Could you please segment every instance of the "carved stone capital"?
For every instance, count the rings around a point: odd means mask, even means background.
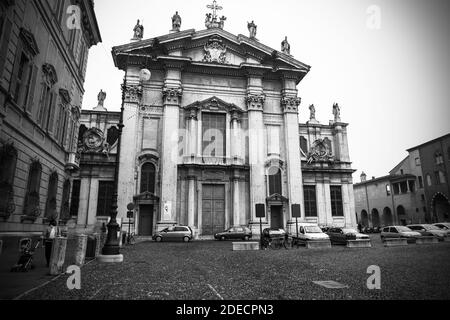
[[[139,103],[141,99],[142,95],[142,87],[138,85],[125,85],[127,86],[122,86],[122,89],[124,93],[124,98],[126,102]]]
[[[249,111],[263,111],[266,97],[264,94],[254,95],[256,94],[250,94],[246,97],[246,101],[247,105]]]
[[[164,86],[162,90],[163,100],[166,105],[166,103],[175,104],[180,104],[183,93],[183,91],[182,87],[172,87]]]
[[[281,100],[281,105],[284,113],[298,113],[298,108],[301,103],[301,98],[297,97],[293,97],[284,96]]]
[[[190,106],[192,107],[187,108],[185,112],[186,118],[187,119],[197,121],[198,119],[198,115],[199,107],[195,106]]]

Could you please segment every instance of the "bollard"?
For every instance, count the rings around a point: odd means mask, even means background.
[[[52,251],[50,261],[50,275],[58,275],[64,272],[63,269],[65,259],[65,255],[67,244],[67,238],[63,237],[58,237],[54,239],[53,240]]]
[[[95,253],[95,257],[97,257],[101,254],[102,244],[102,238],[101,234],[97,233],[94,234],[96,241],[96,246]]]
[[[77,244],[75,256],[75,263],[77,266],[81,266],[84,264],[85,260],[87,243],[87,235],[81,234],[76,236],[77,240]]]

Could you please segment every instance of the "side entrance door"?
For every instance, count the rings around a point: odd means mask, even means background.
[[[154,206],[152,205],[141,205],[139,211],[139,226],[138,231],[140,236],[151,236],[153,232],[153,210]]]

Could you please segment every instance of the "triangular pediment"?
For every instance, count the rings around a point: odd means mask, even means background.
[[[230,103],[228,103],[217,97],[214,96],[212,97],[202,101],[198,101],[184,107],[185,110],[195,109],[205,111],[218,112],[216,111],[231,112],[244,112],[241,108],[234,104]]]
[[[249,67],[261,67],[271,70],[284,70],[302,73],[301,79],[310,70],[309,66],[295,59],[291,56],[281,52],[263,44],[256,40],[240,34],[237,36],[219,28],[212,28],[199,31],[192,29],[173,33],[149,39],[134,42],[120,46],[114,47],[112,52],[116,67],[124,69],[129,57],[141,57],[151,58],[152,62],[162,61],[165,59],[175,59],[182,60],[184,64],[224,67],[238,68]]]

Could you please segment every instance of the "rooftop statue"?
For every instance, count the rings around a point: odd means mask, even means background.
[[[287,40],[287,35],[281,44],[281,51],[286,54],[290,55],[290,45]]]
[[[143,36],[144,29],[143,25],[140,24],[140,20],[137,20],[137,23],[133,30],[134,31],[134,35],[132,40],[142,40]]]
[[[218,3],[214,0],[212,4],[207,6],[208,9],[212,9],[212,13],[208,13],[206,14],[205,25],[208,29],[213,28],[219,28],[223,29],[226,18],[227,17],[223,16],[219,19],[216,11],[224,9],[220,6],[216,4]]]
[[[256,25],[253,20],[251,23],[248,23],[248,29],[250,33],[250,38],[256,38],[257,29],[257,25]]]
[[[312,104],[312,106],[311,104],[309,108],[310,110],[310,120],[316,120],[315,116],[316,112],[314,104]]]
[[[334,120],[335,122],[339,122],[341,121],[340,114],[340,108],[338,104],[336,102],[333,106],[333,110]]]
[[[98,100],[98,104],[97,107],[94,108],[94,110],[99,111],[106,111],[106,108],[104,106],[104,102],[106,98],[106,91],[105,93],[102,89],[97,96]]]
[[[181,25],[182,20],[179,14],[177,10],[175,14],[172,18],[172,31],[180,31]]]

